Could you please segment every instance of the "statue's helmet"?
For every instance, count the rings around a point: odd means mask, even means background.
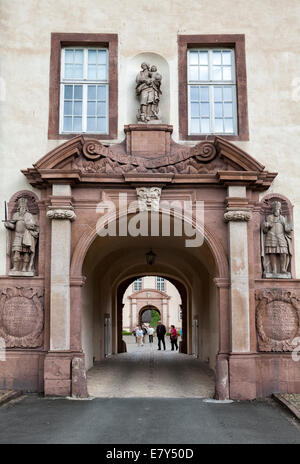
[[[18,209],[25,208],[28,212],[28,202],[27,198],[22,197],[18,199]]]
[[[272,210],[273,212],[279,209],[281,212],[281,205],[280,201],[273,201],[271,204]]]

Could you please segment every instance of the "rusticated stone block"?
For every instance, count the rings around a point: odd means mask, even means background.
[[[50,357],[45,359],[45,369],[44,378],[48,380],[70,380],[71,376],[71,363],[70,359],[62,358],[56,357],[58,358],[52,358]]]
[[[88,397],[87,386],[86,371],[85,366],[84,359],[79,357],[74,357],[72,361],[72,397],[84,398]]]
[[[228,359],[224,357],[219,357],[218,359],[217,357],[216,382],[216,391],[215,396],[217,400],[225,400],[229,398],[229,380],[228,363]]]
[[[230,398],[236,400],[251,400],[256,398],[257,394],[257,384],[256,365],[256,361],[255,357],[246,355],[244,356],[237,355],[239,356],[232,356],[229,358],[230,388]]]
[[[49,379],[45,380],[44,392],[45,396],[61,396],[63,397],[70,396],[71,385],[71,381],[69,380],[47,380]]]

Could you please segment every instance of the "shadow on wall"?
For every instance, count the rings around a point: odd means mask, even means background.
[[[136,96],[135,87],[136,89],[136,76],[141,70],[141,66],[142,62],[157,66],[157,70],[162,76],[162,83],[161,87],[162,93],[160,103],[160,114],[162,123],[169,124],[170,118],[170,78],[169,65],[165,59],[159,54],[147,52],[148,53],[141,53],[132,58],[127,65],[127,70],[126,74],[127,76],[126,95],[127,99],[126,106],[127,109],[126,114],[126,124],[134,124],[138,122],[136,116],[139,105],[139,100]]]

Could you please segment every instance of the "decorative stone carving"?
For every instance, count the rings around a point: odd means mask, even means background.
[[[251,212],[248,210],[231,210],[229,209],[228,211],[224,213],[224,221],[227,222],[233,221],[240,222],[246,221],[247,223],[251,218]]]
[[[43,326],[44,322],[43,311],[43,289],[39,288],[37,289],[31,288],[18,287],[14,288],[8,288],[1,290],[0,305],[0,336],[4,338],[5,342],[7,348],[33,348],[40,347],[43,342]]]
[[[47,213],[47,217],[51,219],[62,220],[68,220],[73,221],[76,219],[76,215],[73,208],[66,208],[62,209],[58,208],[53,208],[55,209],[49,209]]]
[[[12,266],[9,272],[9,275],[18,276],[35,276],[35,259],[36,247],[39,234],[39,227],[36,219],[29,209],[27,197],[23,196],[18,198],[16,211],[13,212],[12,219],[5,222],[4,224],[7,230],[12,232],[8,234],[7,249],[8,254],[11,258]]]
[[[129,179],[136,176],[141,178],[140,174],[168,174],[169,181],[176,183],[182,183],[181,176],[186,178],[190,185],[200,183],[213,186],[225,186],[229,183],[236,182],[249,185],[250,190],[261,191],[265,190],[270,186],[277,174],[266,171],[263,166],[242,150],[232,143],[219,136],[215,136],[212,141],[203,141],[192,147],[174,141],[171,136],[173,129],[172,125],[160,124],[132,124],[124,126],[125,138],[121,143],[113,143],[108,146],[101,144],[98,139],[90,139],[85,135],[77,136],[52,150],[31,168],[22,171],[27,178],[29,183],[35,187],[42,188],[48,184],[48,170],[50,169],[57,182],[69,183],[71,178],[75,182],[81,182],[85,184],[98,183],[102,184],[104,178],[114,178],[113,182],[133,182]],[[138,139],[142,140],[143,150],[139,150]],[[144,134],[140,137],[133,132],[139,132]],[[157,136],[158,132],[162,132],[162,136]]]
[[[272,214],[268,215],[262,225],[261,234],[261,249],[263,269],[263,276],[266,278],[291,278],[290,265],[292,254],[292,238],[291,233],[293,229],[291,224],[289,224],[286,217],[281,215],[282,206],[280,201],[273,201],[271,204]]]
[[[159,120],[159,106],[160,96],[162,93],[160,87],[161,87],[162,75],[157,71],[157,67],[154,65],[150,67],[150,65],[144,62],[141,65],[142,70],[138,74],[136,78],[136,95],[139,97],[140,107],[137,113],[137,120],[143,123],[147,123]]]
[[[140,187],[142,188],[136,188],[138,199],[139,210],[142,211],[152,210],[153,211],[159,211],[159,205],[161,193],[161,188],[155,187],[148,188],[144,187]]]
[[[128,173],[163,173],[186,174],[210,173],[215,172],[219,169],[225,171],[230,168],[222,159],[216,159],[216,148],[213,142],[204,141],[199,143],[193,147],[185,147],[178,144],[173,147],[171,155],[167,156],[161,156],[149,159],[150,158],[139,156],[133,156],[104,146],[101,142],[94,140],[89,140],[83,146],[83,154],[87,161],[80,159],[74,163],[77,168],[86,173],[103,173],[112,175]]]
[[[300,336],[300,300],[299,295],[294,292],[280,289],[265,289],[256,291],[256,324],[258,335],[258,346],[260,351],[292,351],[295,347],[293,344],[293,339]]]

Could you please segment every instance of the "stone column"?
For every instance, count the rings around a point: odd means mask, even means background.
[[[51,230],[51,280],[50,303],[50,351],[63,351],[70,350],[70,265],[71,243],[71,223],[76,217],[71,202],[71,189],[70,185],[53,185],[51,204],[47,213],[48,218],[52,219]]]
[[[228,186],[227,210],[224,215],[224,219],[228,224],[229,250],[230,276],[230,304],[231,326],[231,353],[250,353],[250,327],[249,304],[249,286],[248,263],[248,246],[247,223],[251,218],[251,211],[247,208],[248,202],[246,195],[246,187],[242,186]]]

